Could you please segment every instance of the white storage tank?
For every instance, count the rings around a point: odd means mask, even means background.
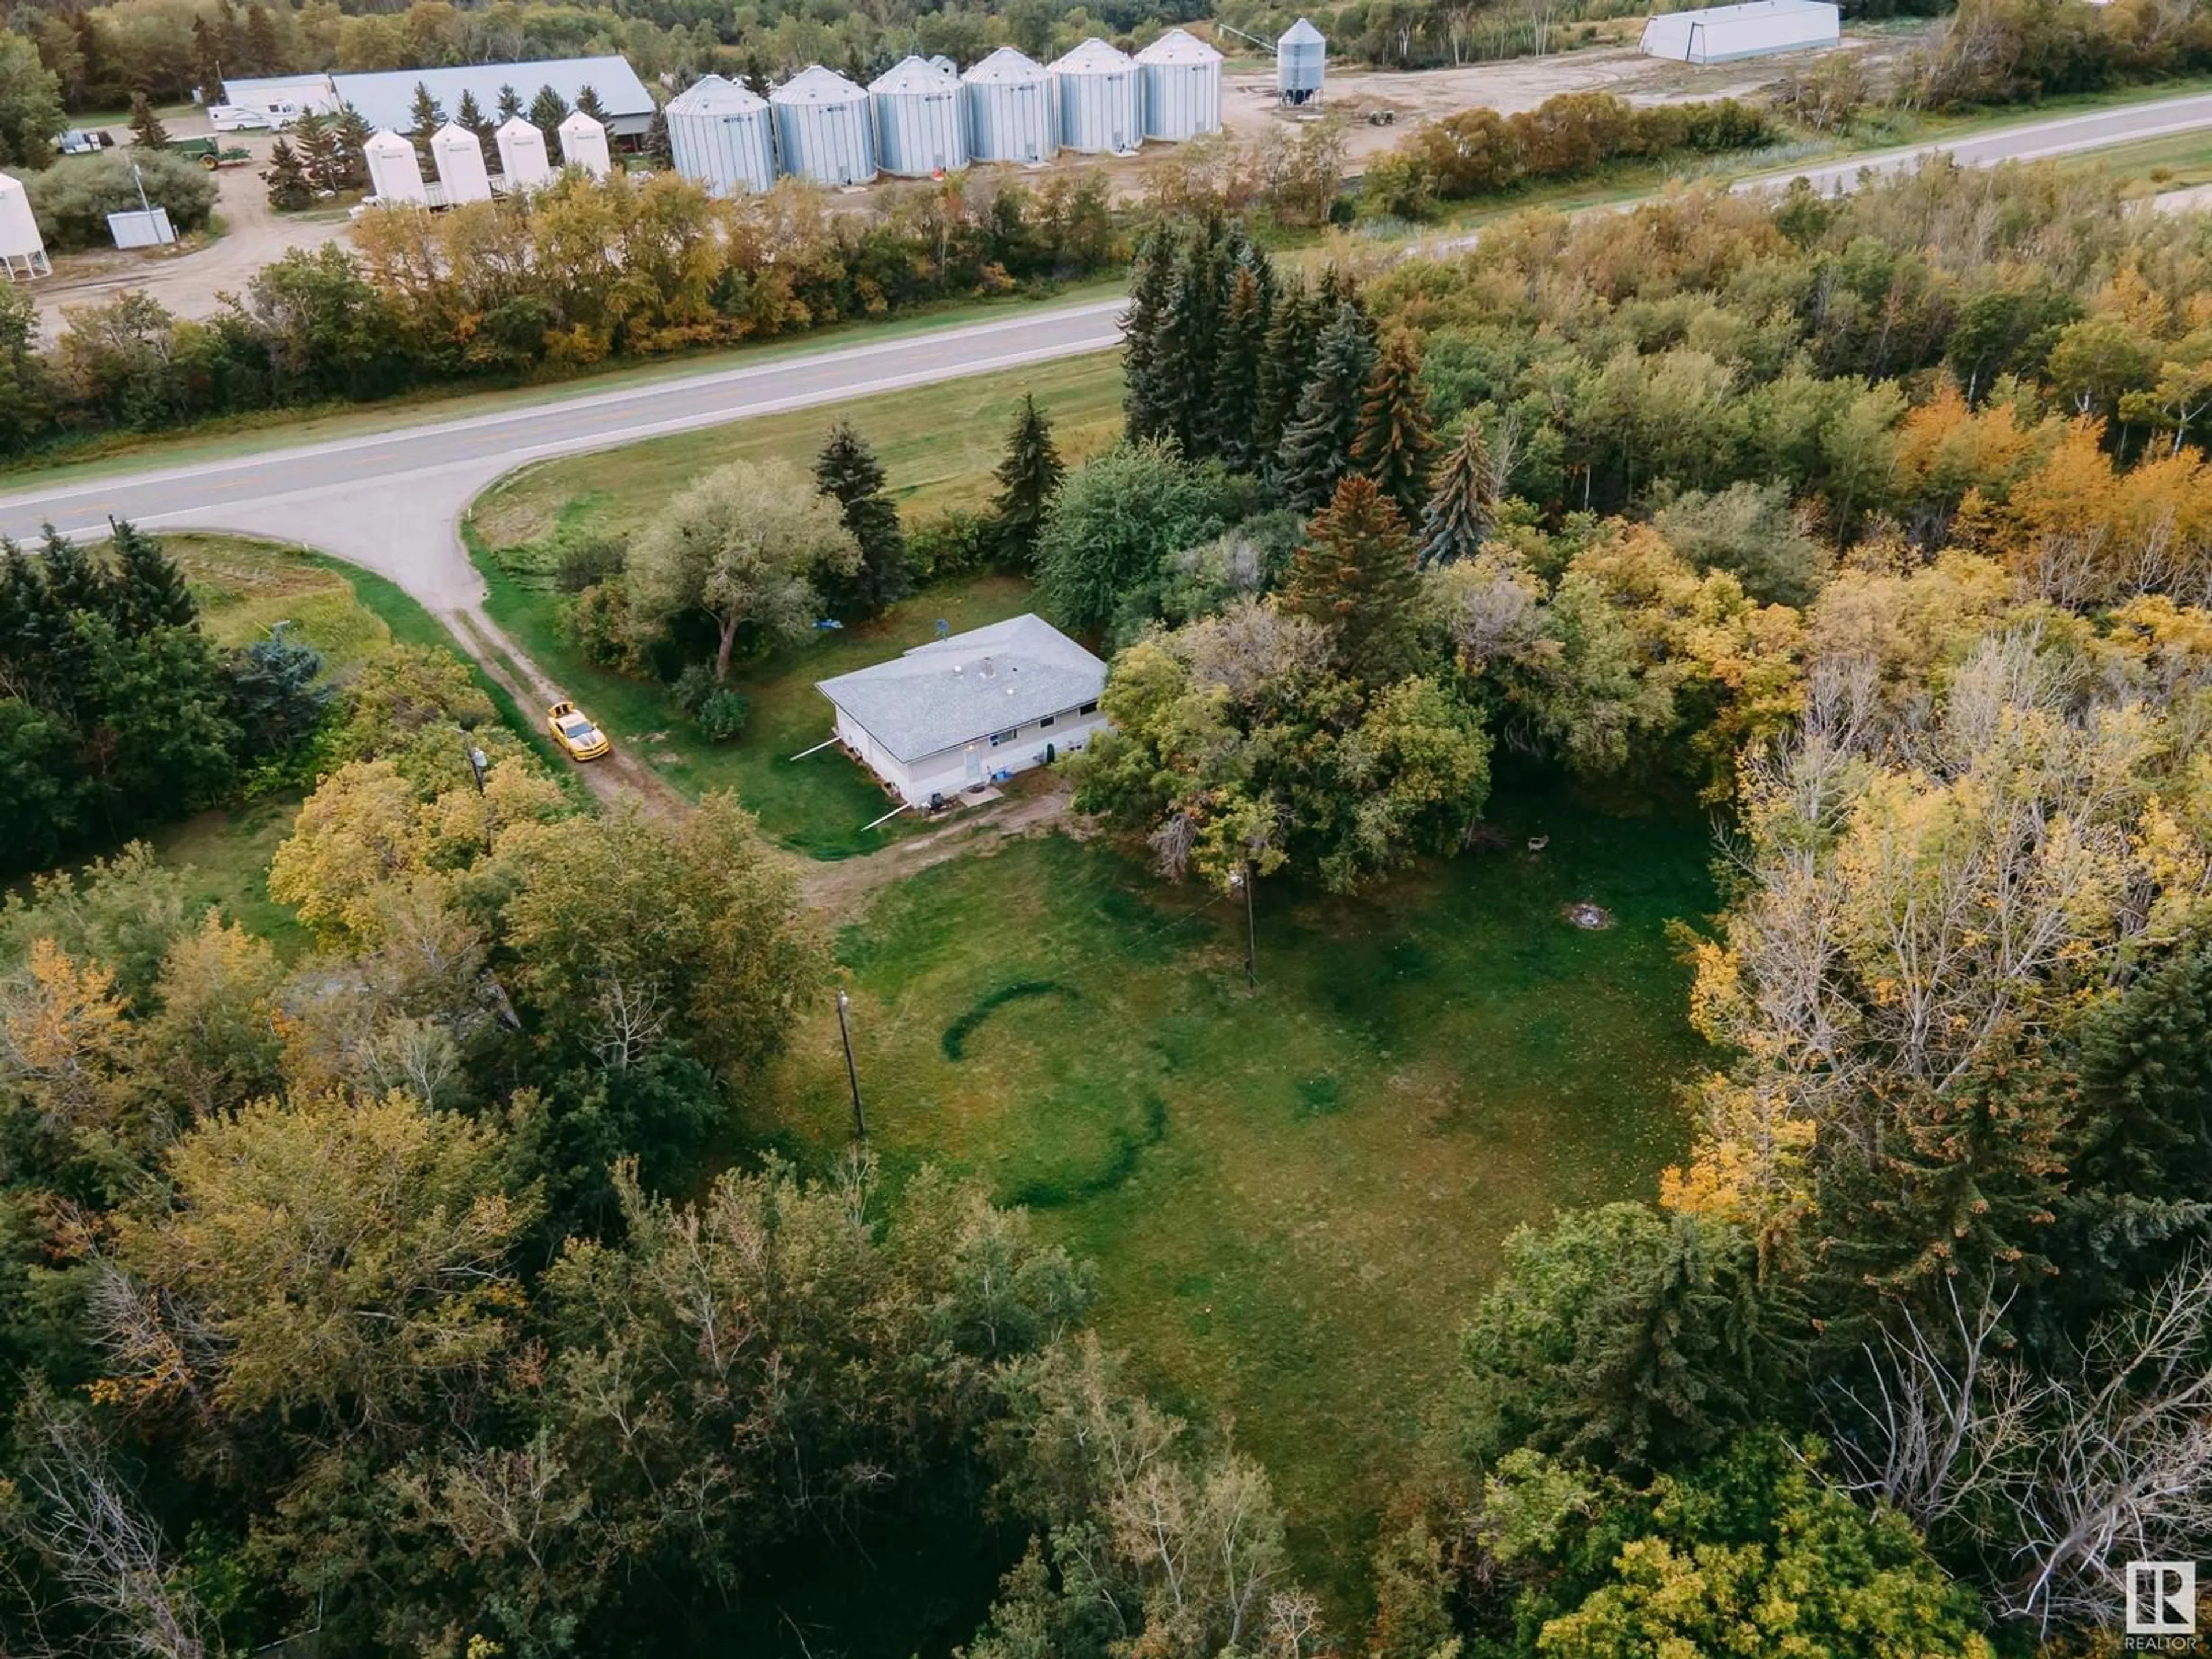
[[[491,199],[491,189],[481,143],[472,131],[450,122],[433,134],[430,143],[433,161],[448,206]]]
[[[613,169],[605,125],[581,111],[573,111],[556,128],[564,165],[580,167],[595,179],[605,179]]]
[[[1053,157],[1058,148],[1058,129],[1051,77],[1043,68],[1013,47],[998,48],[968,70],[963,78],[968,99],[971,157],[976,161],[1041,162]]]
[[[519,115],[508,118],[495,130],[495,139],[504,175],[511,190],[525,190],[542,186],[550,180],[551,172],[544,136],[537,127]]]
[[[24,185],[16,179],[0,173],[0,271],[11,280],[51,275],[51,266]]]
[[[381,203],[427,205],[428,198],[415,149],[407,139],[386,130],[373,135],[362,146],[374,196]]]
[[[867,182],[876,175],[872,113],[867,92],[840,75],[817,64],[805,70],[772,92],[779,153],[784,171],[826,185],[844,185]]]
[[[1149,138],[1174,142],[1221,131],[1221,53],[1182,29],[1171,29],[1137,53],[1145,135]]]
[[[1277,76],[1279,101],[1295,106],[1321,100],[1325,82],[1326,44],[1324,36],[1307,18],[1301,16],[1278,38],[1277,47]]]
[[[883,171],[898,176],[920,177],[963,168],[969,164],[967,109],[961,82],[949,66],[911,55],[872,82],[868,89],[875,120],[878,164]]]
[[[1060,136],[1062,147],[1082,153],[1120,153],[1136,149],[1144,137],[1139,67],[1127,57],[1099,38],[1085,40],[1050,65],[1060,114]]]
[[[1787,52],[1832,47],[1839,43],[1839,8],[1826,0],[1750,0],[1749,3],[1654,15],[1648,21],[1639,46],[1644,55],[1699,64],[1718,64]]]
[[[686,178],[703,184],[713,196],[724,198],[769,190],[776,178],[772,115],[769,103],[739,83],[708,74],[669,103],[665,111],[675,168]]]

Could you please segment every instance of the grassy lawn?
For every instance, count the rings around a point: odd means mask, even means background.
[[[988,500],[1005,432],[1025,390],[1051,410],[1063,453],[1073,461],[1109,444],[1120,428],[1119,357],[1106,355],[678,436],[529,468],[494,487],[471,511],[470,546],[490,589],[487,607],[496,622],[623,744],[647,757],[673,785],[692,794],[732,787],[778,840],[811,856],[833,859],[869,850],[921,826],[908,818],[863,833],[891,805],[862,770],[833,750],[793,760],[830,734],[828,710],[812,684],[933,638],[939,620],[957,633],[1030,608],[1028,586],[1019,580],[987,574],[938,584],[870,624],[823,635],[737,671],[737,684],[752,702],[749,726],[736,742],[715,746],[702,740],[659,686],[592,666],[564,635],[562,598],[551,589],[543,543],[558,529],[632,532],[697,473],[735,459],[780,458],[807,467],[835,418],[850,414],[877,450],[908,520],[950,507],[975,507]]]
[[[929,1158],[981,1175],[1000,1199],[1030,1205],[1048,1233],[1100,1263],[1103,1334],[1133,1353],[1140,1380],[1195,1420],[1234,1422],[1237,1442],[1268,1465],[1291,1512],[1303,1568],[1345,1605],[1354,1600],[1375,1519],[1453,1362],[1454,1334],[1493,1271],[1504,1233],[1565,1206],[1645,1194],[1687,1140],[1675,1088],[1702,1057],[1683,1018],[1686,983],[1663,926],[1711,909],[1706,829],[1689,817],[1620,820],[1542,787],[1501,793],[1492,810],[1504,849],[1478,852],[1350,901],[1269,885],[1259,896],[1260,991],[1244,988],[1242,909],[1194,889],[1164,887],[1103,843],[1032,839],[927,870],[883,894],[841,937],[872,1141],[895,1172]],[[833,1011],[812,1015],[752,1129],[817,1162],[846,1143],[850,1111]],[[1584,898],[1607,907],[1616,925],[1584,933],[1561,917],[1562,905]],[[1530,834],[1552,836],[1540,855],[1523,850]]]

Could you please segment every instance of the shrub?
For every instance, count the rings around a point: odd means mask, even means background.
[[[702,701],[694,717],[701,733],[711,742],[724,742],[737,736],[743,730],[750,713],[749,700],[741,693],[726,686],[714,689]]]
[[[631,674],[641,672],[644,665],[635,645],[626,592],[619,580],[599,583],[579,592],[565,615],[568,631],[587,659],[598,665]]]
[[[696,662],[686,666],[671,689],[672,700],[686,715],[697,716],[707,700],[720,688],[711,663]]]
[[[620,574],[625,567],[625,549],[621,542],[604,535],[571,532],[556,538],[556,579],[561,592],[576,594]]]
[[[219,194],[214,176],[179,155],[142,149],[64,160],[44,172],[28,175],[23,181],[40,231],[51,250],[68,251],[104,245],[110,240],[106,216],[140,208],[138,185],[132,178],[131,163],[135,160],[143,176],[147,202],[167,210],[173,226],[179,234],[200,228],[208,222]]]
[[[966,574],[992,563],[998,555],[998,539],[988,518],[974,512],[953,510],[918,526],[906,534],[908,564],[917,584]]]

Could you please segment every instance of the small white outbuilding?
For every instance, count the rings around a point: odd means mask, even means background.
[[[450,122],[433,134],[430,143],[433,161],[447,206],[489,200],[492,193],[482,143],[472,131]]]
[[[0,173],[0,272],[12,281],[52,275],[52,267],[24,185],[16,179]]]
[[[898,658],[817,684],[834,709],[836,738],[905,803],[920,807],[1081,749],[1108,724],[1099,709],[1107,670],[1099,659],[1032,613],[914,647]]]
[[[1748,3],[1658,14],[1649,19],[1639,46],[1644,55],[1697,64],[1717,64],[1783,52],[1832,47],[1840,42],[1840,8],[1826,0],[1748,0]]]
[[[509,190],[526,190],[542,186],[550,180],[551,172],[544,136],[537,127],[518,114],[501,125],[494,133],[501,167]]]
[[[374,134],[362,145],[373,194],[379,202],[387,204],[410,204],[426,206],[429,199],[415,148],[408,140],[386,130]]]
[[[595,179],[605,179],[612,170],[606,127],[601,122],[580,110],[573,112],[560,123],[556,130],[565,166],[579,167]]]

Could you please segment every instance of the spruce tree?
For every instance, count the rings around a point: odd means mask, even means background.
[[[560,124],[568,113],[568,106],[561,95],[549,85],[542,87],[529,106],[528,118],[551,143]]]
[[[661,167],[673,167],[672,142],[668,125],[665,107],[656,106],[646,135],[644,147],[646,155]]]
[[[840,421],[832,429],[814,467],[818,490],[839,501],[843,523],[860,548],[861,562],[850,575],[829,577],[822,582],[824,599],[834,614],[848,618],[872,617],[912,590],[898,509],[885,491],[886,474],[873,452],[848,421]]]
[[[524,106],[520,95],[512,83],[503,83],[497,96],[497,120],[501,124],[522,113]]]
[[[303,178],[313,191],[337,189],[343,170],[338,137],[329,118],[314,113],[300,117],[293,125],[291,137]]]
[[[1319,340],[1313,372],[1276,454],[1276,481],[1286,505],[1310,512],[1329,501],[1338,484],[1353,467],[1352,450],[1360,424],[1364,392],[1377,357],[1368,321],[1350,302],[1344,302]]]
[[[203,15],[195,16],[192,21],[192,71],[202,100],[209,105],[222,100],[222,45],[208,18]]]
[[[1053,438],[1050,423],[1030,394],[1025,394],[1007,442],[1006,453],[994,474],[1000,486],[993,504],[993,520],[1002,560],[1026,564],[1033,559],[1040,527],[1066,472]]]
[[[45,530],[41,555],[46,591],[54,606],[64,611],[73,611],[112,619],[117,607],[117,588],[110,575],[76,544],[48,525]]]
[[[313,198],[313,191],[300,159],[286,137],[280,135],[272,147],[269,166],[260,173],[267,186],[269,205],[279,211],[295,211],[307,206]]]
[[[1258,471],[1267,453],[1257,446],[1261,376],[1269,327],[1268,295],[1259,269],[1249,262],[1240,262],[1232,275],[1216,346],[1211,417],[1215,451],[1233,471],[1251,472]]]
[[[1257,378],[1252,447],[1256,465],[1271,464],[1311,375],[1321,324],[1315,302],[1302,277],[1294,276],[1284,285],[1273,303]]]
[[[1334,629],[1337,665],[1347,677],[1372,685],[1393,683],[1419,671],[1420,588],[1412,536],[1396,507],[1368,477],[1352,473],[1339,483],[1328,506],[1313,516],[1304,541],[1294,554],[1284,602],[1287,610]]]
[[[374,132],[364,116],[349,103],[331,121],[337,153],[335,180],[337,189],[366,190],[368,185],[365,148]]]
[[[1124,345],[1124,434],[1131,442],[1140,442],[1166,435],[1169,412],[1163,403],[1158,353],[1158,335],[1174,275],[1175,244],[1166,232],[1155,228],[1139,246],[1133,264],[1130,300],[1121,325]]]
[[[465,91],[455,114],[455,123],[472,134],[483,145],[489,141],[493,134],[493,125],[484,115],[472,89]]]
[[[1353,450],[1353,461],[1398,507],[1409,523],[1419,522],[1426,502],[1433,436],[1419,382],[1420,359],[1410,334],[1397,332],[1377,361],[1366,386]]]
[[[580,88],[574,106],[576,110],[604,123],[608,118],[605,110],[594,88],[588,83]]]
[[[246,54],[256,75],[281,74],[287,68],[269,11],[258,3],[251,6],[247,13],[245,36]]]
[[[197,620],[197,608],[180,570],[167,556],[157,539],[137,530],[130,521],[110,519],[114,569],[111,582],[113,618],[120,629],[127,635],[143,635],[157,628],[193,626]]]
[[[132,94],[129,126],[133,137],[133,147],[152,150],[164,148],[171,142],[170,136],[143,92]]]
[[[444,112],[424,82],[418,81],[410,104],[410,139],[426,169],[434,166],[430,143],[435,132],[446,124]]]
[[[1426,505],[1420,528],[1419,560],[1424,566],[1447,564],[1474,556],[1496,520],[1489,453],[1479,420],[1470,415],[1461,440],[1448,456]]]

